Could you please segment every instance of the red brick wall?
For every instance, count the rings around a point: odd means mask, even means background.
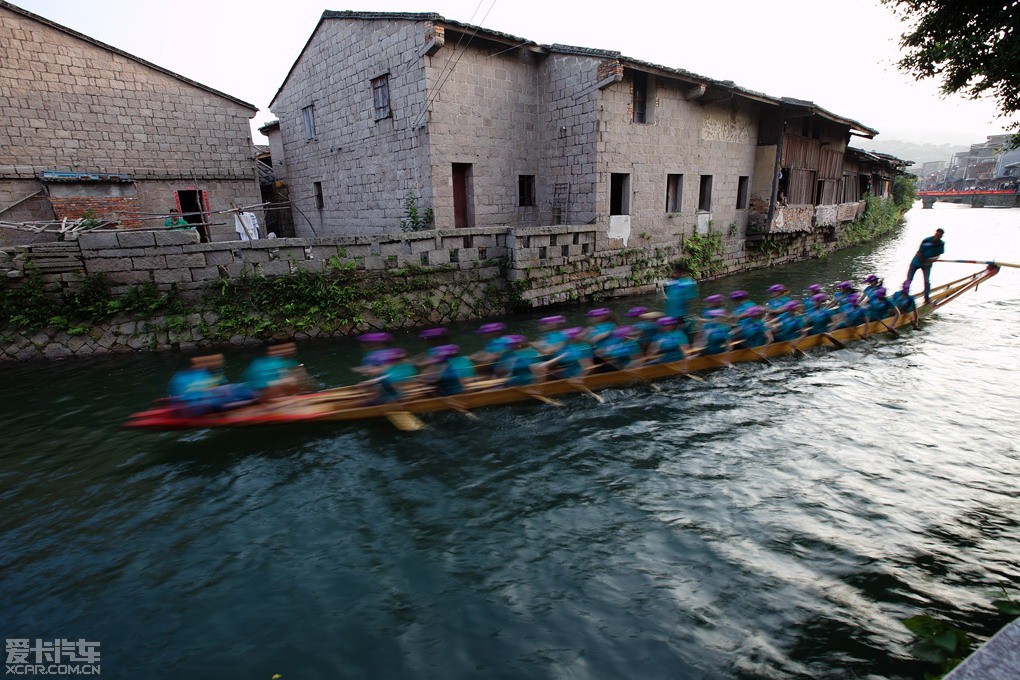
[[[122,228],[141,228],[144,224],[135,217],[121,217],[121,215],[137,215],[139,208],[137,197],[90,197],[82,196],[62,198],[51,197],[50,200],[57,220],[67,219],[72,220],[81,219],[88,210],[93,210],[97,219],[117,221]]]

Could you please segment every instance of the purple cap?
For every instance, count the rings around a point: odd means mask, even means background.
[[[722,309],[709,309],[705,314],[709,317],[715,318],[726,317],[726,311]]]
[[[844,290],[851,290],[853,286],[852,286],[851,282],[847,281],[841,281],[837,286],[839,289]]]
[[[641,306],[635,306],[626,312],[626,317],[637,317],[649,311],[647,307]]]
[[[812,293],[818,293],[822,291],[821,285],[817,284],[812,284],[807,286],[806,290]]]
[[[380,331],[378,332],[372,332],[364,334],[358,337],[359,342],[372,343],[376,343],[393,342],[393,336],[386,332]]]
[[[383,354],[380,354],[384,362],[395,362],[400,360],[406,358],[407,354],[405,350],[401,348],[390,348],[392,349],[383,350]]]
[[[857,293],[850,293],[845,297],[846,301],[852,304],[858,304],[860,297]]]
[[[879,281],[879,278],[874,274],[870,274],[865,278],[865,282],[869,283],[873,283]]]
[[[501,322],[485,323],[476,330],[476,334],[489,334],[498,333],[506,330],[507,328],[506,324]]]
[[[800,303],[794,300],[792,300],[784,305],[783,309],[786,311],[795,311],[799,308]]]
[[[819,293],[812,295],[810,299],[815,302],[823,302],[827,300],[827,296],[823,293]]]
[[[706,297],[704,300],[705,303],[711,305],[719,304],[723,303],[725,299],[722,295],[718,294],[714,294]]]
[[[874,292],[875,296],[879,298],[885,298],[887,294],[886,288],[882,287],[877,287]]]
[[[612,313],[609,308],[598,308],[588,311],[586,314],[587,317],[592,318],[606,316],[610,316]]]
[[[657,320],[656,325],[665,327],[668,326],[674,326],[678,324],[678,321],[675,317],[665,316]]]
[[[614,329],[612,333],[613,337],[621,338],[628,337],[634,332],[634,327],[623,325],[625,326],[620,326]]]
[[[448,329],[440,327],[436,328],[428,329],[424,330],[419,333],[419,338],[424,339],[432,339],[444,336],[448,334]]]
[[[909,292],[909,290],[911,282],[908,280],[903,282],[902,286],[902,290],[905,292]]]
[[[743,299],[747,297],[746,291],[740,290],[735,290],[729,294],[729,298],[733,300],[739,300]]]
[[[447,345],[442,345],[434,348],[432,355],[434,359],[446,359],[456,355],[460,352],[459,346],[454,344]]]
[[[520,335],[508,335],[503,337],[509,345],[514,346],[518,346],[524,344],[527,340],[526,336]]]
[[[566,319],[563,315],[554,315],[541,318],[539,323],[544,325],[559,324],[565,323]]]
[[[765,310],[761,307],[756,305],[749,308],[744,312],[744,316],[759,316],[763,314]]]
[[[585,334],[585,329],[581,327],[572,327],[563,330],[563,333],[570,339],[575,339]]]
[[[775,293],[782,292],[788,289],[782,284],[777,283],[769,287],[767,290],[770,293]]]

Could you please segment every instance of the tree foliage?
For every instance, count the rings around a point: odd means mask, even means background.
[[[1001,115],[1008,118],[1020,112],[1020,0],[883,0],[884,4],[892,6],[902,20],[913,27],[901,36],[901,45],[907,52],[898,65],[917,79],[941,78],[941,90],[947,94],[960,93],[975,99],[991,95],[996,101]],[[1019,131],[1014,135],[1014,144],[1020,141],[1020,122],[1012,122],[1008,128]]]

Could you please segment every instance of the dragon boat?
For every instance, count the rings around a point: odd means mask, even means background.
[[[524,387],[504,387],[501,380],[483,380],[472,383],[464,393],[454,396],[410,393],[409,397],[398,402],[382,404],[366,404],[364,391],[356,385],[289,397],[215,413],[189,417],[173,406],[162,405],[134,414],[124,423],[125,427],[165,430],[248,426],[387,418],[398,428],[406,430],[420,429],[422,425],[414,414],[447,411],[470,413],[470,409],[531,401],[560,405],[553,397],[574,394],[586,394],[599,399],[596,391],[625,384],[650,382],[667,378],[684,377],[702,379],[694,374],[745,362],[766,362],[773,357],[802,353],[806,350],[827,346],[843,348],[846,343],[882,333],[898,333],[897,328],[912,324],[912,315],[899,315],[853,327],[837,329],[825,334],[806,336],[795,341],[777,342],[751,349],[737,349],[713,355],[693,355],[677,362],[645,365],[636,368],[593,373],[580,378],[547,380]],[[917,305],[919,318],[926,316],[997,274],[1000,266],[988,261],[986,268],[970,275],[931,289],[930,302]]]

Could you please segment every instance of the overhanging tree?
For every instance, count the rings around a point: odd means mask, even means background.
[[[901,45],[907,52],[897,65],[916,78],[941,78],[943,94],[960,93],[974,99],[990,96],[996,100],[1001,115],[1008,118],[1016,116],[1020,109],[1020,0],[881,0],[884,4],[892,6],[901,19],[912,26],[912,30],[901,35]],[[1014,146],[1020,145],[1020,121],[1013,121],[1006,127],[1015,131],[1012,142]]]

